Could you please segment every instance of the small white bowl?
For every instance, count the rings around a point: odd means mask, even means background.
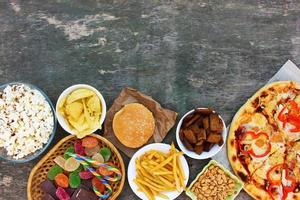
[[[136,166],[135,162],[137,158],[144,154],[146,152],[150,150],[156,150],[168,153],[171,147],[169,144],[159,143],[154,143],[145,146],[140,149],[134,154],[129,163],[127,176],[129,184],[133,192],[141,199],[146,200],[148,199],[146,195],[142,192],[138,191],[138,187],[134,181],[133,181],[137,175],[136,170]],[[184,182],[184,183],[186,187],[189,177],[189,167],[187,162],[184,156],[182,155],[181,154],[180,159],[181,163],[185,177],[186,178]],[[176,191],[164,192],[163,194],[167,195],[169,199],[170,200],[177,198],[183,191],[183,187],[180,191],[180,192]],[[156,196],[154,200],[163,200],[165,199]]]
[[[100,126],[100,130],[101,128],[103,123],[106,115],[106,103],[101,93],[95,88],[89,85],[85,84],[77,84],[67,88],[62,92],[57,101],[56,106],[56,113],[57,119],[62,128],[69,133],[73,135],[74,134],[75,134],[70,128],[66,120],[60,113],[58,107],[59,103],[61,100],[72,92],[78,89],[88,89],[96,93],[96,94],[99,98],[101,103],[101,106],[102,110],[99,122]],[[90,134],[96,131],[98,128],[93,129]]]
[[[224,120],[222,119],[220,115],[219,116],[223,124],[223,129],[222,133],[223,141],[224,141],[222,145],[220,146],[217,144],[216,144],[207,152],[203,151],[200,155],[194,152],[187,149],[181,140],[179,134],[181,127],[183,121],[186,116],[194,112],[194,109],[186,113],[180,120],[177,126],[176,133],[176,140],[178,145],[183,152],[188,156],[195,159],[201,160],[210,158],[218,153],[222,148],[225,142],[226,142],[227,130]],[[201,109],[206,109],[204,108],[198,108]]]

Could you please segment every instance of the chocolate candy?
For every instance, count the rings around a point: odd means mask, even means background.
[[[72,194],[77,190],[74,188],[66,188],[65,191],[70,195],[68,196],[72,196]]]
[[[42,198],[41,200],[55,200],[55,198],[54,198],[49,194],[46,193]]]
[[[71,172],[73,173],[70,173],[69,178],[69,184],[71,188],[78,188],[80,186],[81,182],[81,180],[79,174],[75,172]]]
[[[81,183],[80,188],[82,188],[88,190],[93,191],[93,188],[91,180],[81,180]]]
[[[56,188],[53,182],[47,179],[41,183],[40,186],[43,191],[48,194],[52,196],[53,197],[57,196],[56,195]]]
[[[82,188],[78,188],[73,194],[71,198],[71,200],[98,200],[98,198],[95,193],[92,192],[84,189]]]
[[[59,167],[58,165],[55,165],[51,167],[50,170],[49,170],[47,175],[49,180],[54,180],[55,176],[60,173],[63,173],[64,169],[63,171],[63,168]]]

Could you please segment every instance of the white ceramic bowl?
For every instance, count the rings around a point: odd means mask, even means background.
[[[64,90],[59,97],[56,104],[56,113],[57,119],[62,128],[66,131],[71,134],[75,134],[70,128],[66,120],[60,113],[58,110],[58,105],[61,100],[75,90],[82,88],[88,89],[91,90],[96,93],[96,94],[99,98],[101,103],[101,106],[102,110],[99,122],[100,126],[99,126],[101,130],[101,128],[103,123],[106,115],[106,103],[103,97],[99,91],[93,87],[89,85],[83,84],[78,84],[71,86]],[[98,128],[93,129],[90,134],[96,131]]]
[[[194,109],[185,114],[180,120],[177,126],[176,133],[176,140],[178,145],[183,152],[188,156],[192,158],[201,160],[202,159],[206,159],[210,158],[218,153],[222,148],[225,142],[226,142],[227,130],[226,126],[223,119],[222,119],[220,115],[219,116],[222,121],[223,125],[223,130],[222,134],[223,140],[224,141],[222,146],[220,146],[217,144],[216,144],[211,148],[209,152],[207,152],[203,151],[200,155],[194,152],[187,149],[181,140],[179,134],[183,120],[186,116],[194,112]]]
[[[128,175],[128,181],[131,188],[134,193],[140,198],[144,200],[148,200],[147,196],[142,192],[138,191],[138,187],[134,182],[133,180],[135,179],[137,172],[136,174],[136,169],[135,160],[146,152],[150,150],[158,150],[163,152],[167,152],[169,151],[171,147],[169,144],[159,143],[155,143],[147,145],[140,149],[134,154],[129,163],[127,177]],[[180,157],[181,164],[186,178],[184,182],[186,186],[188,181],[189,175],[189,169],[188,164],[186,160],[182,154]],[[164,192],[163,194],[167,195],[168,196],[170,200],[177,198],[183,191],[183,187],[180,191],[181,192],[176,191]],[[156,196],[155,200],[166,200],[164,199]]]

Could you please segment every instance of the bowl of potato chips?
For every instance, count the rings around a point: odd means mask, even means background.
[[[78,138],[82,138],[92,133],[101,128],[105,118],[106,112],[106,104],[104,99],[100,92],[92,86],[84,84],[79,84],[66,88],[59,97],[56,106],[56,113],[58,121],[64,130],[71,134],[75,134]]]
[[[128,181],[131,188],[134,193],[140,198],[144,200],[148,199],[151,200],[175,199],[182,193],[185,188],[188,181],[189,175],[189,168],[186,160],[183,155],[183,152],[177,150],[172,142],[172,145],[161,143],[154,143],[145,146],[136,152],[130,161],[128,168]]]

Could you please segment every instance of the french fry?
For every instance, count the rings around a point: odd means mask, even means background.
[[[137,185],[140,190],[145,193],[145,194],[149,199],[150,200],[155,200],[155,198],[143,185],[138,182],[139,181],[134,180],[134,181]]]
[[[156,196],[163,198],[164,199],[169,199],[169,197],[167,195],[160,193]]]

